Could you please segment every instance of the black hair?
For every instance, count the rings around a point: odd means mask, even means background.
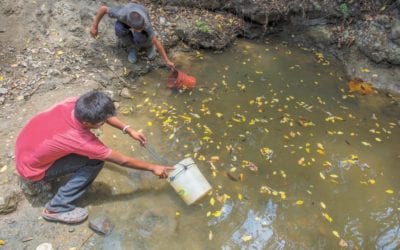
[[[86,93],[80,96],[76,102],[74,110],[74,114],[77,119],[81,122],[88,122],[94,124],[106,121],[110,116],[115,116],[116,112],[115,106],[110,97],[100,91],[94,90]]]
[[[138,12],[134,11],[132,11],[128,16],[128,23],[132,28],[137,29],[139,30],[144,28],[144,19]]]

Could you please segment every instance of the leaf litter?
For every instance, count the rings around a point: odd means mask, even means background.
[[[167,139],[186,141],[198,146],[200,150],[184,152],[184,156],[193,156],[196,160],[208,162],[214,183],[224,183],[220,178],[225,176],[233,185],[219,184],[218,192],[226,190],[223,194],[214,193],[209,199],[210,208],[221,204],[221,209],[207,211],[207,217],[219,218],[225,213],[224,204],[229,200],[244,201],[247,195],[236,189],[235,194],[228,194],[235,190],[230,186],[255,185],[253,176],[263,175],[282,176],[282,182],[273,182],[274,189],[268,182],[269,177],[257,188],[260,195],[275,197],[276,201],[284,203],[288,200],[294,200],[299,209],[306,203],[294,193],[288,196],[285,190],[289,182],[295,181],[295,177],[288,179],[286,171],[271,163],[273,158],[285,157],[295,165],[311,168],[325,185],[339,184],[343,173],[340,169],[348,170],[356,165],[362,172],[372,168],[368,163],[360,161],[356,154],[345,156],[343,160],[333,160],[329,141],[315,141],[322,125],[326,128],[325,135],[330,136],[336,140],[341,140],[348,146],[356,147],[356,143],[350,143],[348,137],[353,137],[352,141],[359,140],[359,145],[369,148],[377,147],[371,142],[382,143],[390,137],[383,137],[382,132],[390,136],[391,130],[399,128],[395,122],[387,123],[384,129],[374,114],[373,119],[378,122],[368,131],[375,136],[371,138],[359,138],[358,130],[346,131],[342,125],[356,123],[360,119],[355,115],[350,113],[351,109],[342,104],[339,111],[328,111],[326,107],[333,101],[320,96],[302,100],[297,96],[273,89],[271,84],[266,84],[265,93],[254,92],[253,87],[258,85],[260,80],[270,73],[268,69],[260,68],[254,69],[252,77],[235,82],[228,77],[233,67],[225,65],[222,69],[225,73],[214,83],[212,88],[201,87],[190,92],[189,96],[196,92],[201,93],[195,103],[188,100],[178,107],[165,101],[157,102],[148,96],[139,107],[148,107],[156,120],[147,122],[149,128],[160,124]],[[279,149],[279,144],[268,142],[269,146],[258,146],[259,158],[249,160],[245,155],[247,143],[251,143],[253,133],[257,137],[268,138],[273,134],[281,133],[285,144]],[[373,93],[371,85],[361,80],[356,79],[348,82],[349,94],[341,90],[348,98],[355,98],[351,94],[358,93],[364,96]],[[236,93],[249,96],[246,102],[232,104],[229,109],[219,106],[224,95],[218,94],[218,90],[225,90],[225,95]],[[330,225],[335,219],[326,211],[327,207],[325,203],[320,201],[321,217]],[[314,53],[318,64],[329,66],[330,62],[320,53]],[[310,81],[310,86],[316,88],[323,82],[319,80]],[[376,185],[376,178],[367,178],[365,182],[370,185]],[[248,58],[241,62],[244,68],[253,62]],[[303,70],[302,65],[293,65],[288,70]],[[252,240],[251,235],[242,235],[243,242]],[[393,189],[387,188],[384,192],[389,195],[396,193]],[[332,230],[333,236],[340,238],[339,230]],[[197,58],[205,60],[202,52],[197,52]],[[320,118],[316,119],[313,115],[307,114],[320,112]],[[299,138],[308,138],[310,142],[303,144]],[[213,239],[214,232],[210,230],[209,240]],[[253,132],[244,129],[249,126],[254,127]],[[245,52],[251,54],[252,47],[248,47]],[[307,84],[306,80],[299,80],[300,84]],[[344,246],[347,242],[341,239],[340,244]],[[316,77],[322,77],[319,72]],[[178,98],[186,99],[179,95]],[[312,191],[306,190],[311,195]],[[345,135],[345,140],[341,139]]]

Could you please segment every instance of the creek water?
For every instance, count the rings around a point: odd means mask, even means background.
[[[157,152],[172,163],[191,156],[214,189],[196,205],[187,206],[165,180],[159,180],[150,173],[122,168],[108,164],[94,184],[87,197],[92,216],[107,214],[115,227],[110,235],[96,238],[93,243],[97,248],[112,249],[334,249],[338,248],[393,249],[400,245],[399,163],[400,159],[399,109],[389,96],[378,92],[368,95],[349,93],[343,70],[339,64],[312,50],[275,41],[255,42],[239,41],[221,54],[198,52],[176,59],[181,68],[198,79],[197,87],[192,91],[171,91],[164,85],[169,72],[158,70],[139,80],[133,92],[133,98],[122,100],[118,109],[122,119],[144,133]],[[113,148],[143,160],[156,162],[147,151],[131,139],[112,128],[104,127],[102,139]]]

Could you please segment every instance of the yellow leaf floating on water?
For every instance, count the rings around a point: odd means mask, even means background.
[[[391,189],[388,189],[384,191],[389,194],[393,194],[395,192]]]
[[[240,194],[237,195],[239,200],[241,201],[243,198],[242,194],[238,193]]]
[[[180,212],[178,211],[176,211],[175,215],[178,216],[180,216]]]
[[[211,162],[216,162],[220,160],[219,156],[211,156],[210,159]]]
[[[319,174],[322,179],[325,180],[326,179],[325,175],[321,172]]]
[[[296,203],[296,205],[303,205],[304,203],[304,201],[302,200],[297,200]]]
[[[210,199],[210,203],[213,207],[215,203],[215,199],[213,198]]]
[[[258,74],[263,74],[263,71],[257,71],[256,69],[255,73]]]
[[[333,220],[331,216],[330,215],[326,213],[322,213],[323,217],[331,223]]]
[[[377,182],[373,179],[369,179],[368,182],[373,185]]]
[[[222,212],[223,211],[219,210],[214,212],[211,214],[215,217],[220,217],[222,213]]]
[[[219,118],[220,118],[224,115],[221,113],[217,113],[219,112],[215,113],[215,115]]]
[[[208,237],[210,241],[213,239],[213,233],[210,229]]]
[[[154,124],[150,121],[148,121],[147,124],[148,126],[152,126]]]
[[[372,147],[372,145],[368,142],[362,141],[361,143],[362,145]]]
[[[242,235],[242,239],[241,237],[242,241],[246,242],[251,240],[252,238],[252,236],[250,235],[244,235],[243,237]]]
[[[298,160],[298,165],[305,166],[305,158],[303,157]]]
[[[338,232],[336,231],[332,231],[333,235],[337,237],[338,238],[340,238],[340,236]]]
[[[320,206],[324,209],[326,209],[326,206],[324,202],[320,202]]]

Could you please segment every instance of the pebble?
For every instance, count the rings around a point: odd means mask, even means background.
[[[8,93],[8,89],[4,88],[0,88],[0,95],[4,95]]]
[[[131,94],[128,88],[123,88],[120,93],[120,96],[126,98],[131,98]]]
[[[52,244],[50,243],[43,243],[39,245],[36,249],[37,250],[53,250]]]

